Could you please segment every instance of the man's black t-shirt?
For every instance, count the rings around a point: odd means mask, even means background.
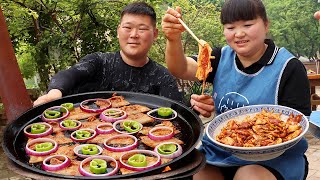
[[[58,89],[62,92],[63,96],[78,93],[100,91],[126,91],[146,93],[163,96],[178,101],[182,101],[182,95],[178,90],[176,80],[165,67],[157,63],[150,59],[149,62],[142,67],[134,67],[129,65],[124,62],[119,52],[111,53],[103,53],[97,52],[86,56],[78,63],[70,68],[59,72],[51,78],[48,91],[52,89]]]

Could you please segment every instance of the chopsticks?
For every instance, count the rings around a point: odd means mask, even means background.
[[[187,33],[188,31],[190,35],[202,46],[204,46],[205,45],[203,41],[200,41],[200,40],[191,30],[179,17],[178,19],[179,21],[187,31]]]

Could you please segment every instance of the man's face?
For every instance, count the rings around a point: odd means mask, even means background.
[[[122,52],[128,57],[132,59],[145,57],[147,54],[158,34],[158,30],[153,26],[150,16],[143,15],[125,14],[122,18],[117,30],[120,46]]]

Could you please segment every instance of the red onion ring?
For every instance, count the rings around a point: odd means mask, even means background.
[[[82,123],[80,121],[76,120],[70,120],[78,124],[76,127],[67,127],[63,126],[63,121],[62,121],[59,123],[59,127],[64,130],[68,130],[72,131],[77,130],[82,126]]]
[[[50,156],[44,159],[44,161],[42,163],[42,169],[46,171],[57,171],[63,169],[67,167],[71,164],[71,160],[65,155],[52,155],[54,156]],[[48,163],[52,158],[56,158],[57,157],[63,157],[64,159],[64,160],[61,164],[53,165],[48,164]]]
[[[116,135],[109,138],[104,141],[104,145],[105,149],[106,149],[110,151],[117,152],[121,152],[128,151],[134,149],[138,146],[138,140],[135,136],[126,134],[119,134],[121,135]],[[113,147],[108,145],[107,142],[108,142],[113,139],[119,138],[123,138],[121,137],[130,138],[134,139],[134,143],[125,147]]]
[[[163,158],[167,158],[172,159],[181,155],[182,153],[182,149],[181,145],[175,142],[164,142],[162,143],[161,143],[154,148],[154,150],[159,156]],[[174,153],[166,155],[164,154],[159,153],[158,150],[158,146],[159,148],[162,144],[163,145],[166,144],[174,144],[176,145],[178,149]]]
[[[158,141],[171,139],[174,135],[174,133],[173,128],[165,126],[159,126],[152,128],[148,133],[148,137],[153,140]],[[166,135],[159,136],[152,134],[154,131],[158,130],[161,129],[170,130],[171,132],[170,134]]]
[[[113,125],[109,123],[104,123],[97,125],[96,130],[96,132],[99,134],[109,134],[116,131],[113,129]],[[107,126],[111,127],[111,129],[106,130],[102,129],[102,127],[106,127]]]
[[[75,134],[78,130],[73,132],[70,134],[70,137],[73,141],[78,142],[85,142],[94,138],[95,138],[95,137],[97,134],[95,130],[89,128],[85,128],[83,129],[79,129],[79,130],[88,131],[91,133],[91,136],[87,138],[83,139],[78,139],[74,137]]]
[[[39,123],[34,123],[29,125],[24,128],[24,134],[29,137],[32,138],[38,138],[50,135],[53,131],[53,127],[49,124],[44,122],[37,122]],[[49,127],[45,132],[37,134],[33,134],[26,131],[30,128],[31,128],[32,124],[33,125],[35,124],[43,124],[47,127]]]
[[[97,99],[91,99],[85,100],[80,103],[80,109],[85,112],[92,113],[100,113],[105,110],[111,107],[111,102],[107,99],[95,98]],[[110,104],[105,107],[100,109],[90,109],[85,107],[84,104],[90,101],[99,101],[97,100],[102,101],[104,101],[108,103],[108,104]]]
[[[81,175],[86,176],[94,176],[98,177],[105,176],[111,176],[117,173],[119,169],[119,163],[113,158],[109,156],[103,156],[99,155],[101,156],[92,156],[87,158],[82,161],[81,162],[78,169]],[[117,165],[116,166],[111,172],[103,174],[94,174],[85,170],[83,167],[84,164],[88,163],[92,160],[94,159],[102,159],[107,161],[108,162],[112,161],[113,162]]]
[[[142,171],[150,169],[158,166],[161,165],[161,159],[159,155],[153,151],[147,150],[132,150],[125,153],[121,156],[119,160],[120,162],[121,167],[123,167],[129,170],[138,171]],[[123,161],[125,157],[126,160],[131,156],[138,153],[143,154],[147,154],[158,157],[157,158],[157,161],[154,163],[146,167],[136,167],[129,165]]]
[[[36,138],[38,139],[34,139],[27,143],[26,146],[25,150],[28,155],[39,156],[45,156],[52,153],[56,152],[58,150],[58,146],[57,142],[49,138]],[[37,143],[41,143],[44,142],[50,142],[54,144],[54,146],[51,150],[43,152],[38,152],[29,148],[32,145]]]
[[[122,110],[114,108],[109,108],[111,109],[104,110],[100,115],[100,119],[104,121],[113,123],[114,122],[119,120],[124,119],[128,116],[126,112]],[[105,115],[105,111],[109,111],[107,110],[112,110],[117,111],[122,114],[124,115],[121,116],[116,118],[112,117],[107,117],[109,116]]]
[[[134,134],[139,132],[143,127],[143,125],[142,124],[136,121],[138,123],[139,123],[140,127],[140,129],[136,132],[132,132],[122,131],[118,130],[116,126],[121,123],[125,122],[126,121],[132,121],[130,120],[119,120],[113,123],[113,129],[117,132],[123,134]]]
[[[79,149],[80,151],[82,147],[85,146],[90,145],[88,144],[82,144],[78,146],[77,146],[73,149],[74,153],[79,157],[83,158],[87,158],[92,156],[96,156],[101,154],[103,150],[99,145],[96,145],[99,151],[98,154],[93,155],[89,155],[81,154],[79,153]]]
[[[66,108],[62,106],[53,106],[55,107],[51,107],[47,109],[42,113],[41,118],[43,121],[48,122],[57,122],[62,120],[69,116],[70,113],[67,108]],[[46,118],[44,114],[45,111],[47,110],[51,110],[58,109],[58,108],[62,109],[61,108],[65,110],[66,113],[62,116],[58,118],[52,119]]]

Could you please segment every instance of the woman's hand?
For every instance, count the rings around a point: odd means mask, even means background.
[[[320,20],[320,11],[316,11],[318,12],[315,12],[314,17],[319,20]]]
[[[177,6],[176,10],[169,8],[168,9],[162,20],[162,30],[164,33],[167,39],[170,41],[180,40],[181,38],[181,34],[185,29],[181,24],[178,19],[178,18],[182,18],[181,13],[181,8]]]
[[[48,94],[46,94],[42,96],[41,96],[36,100],[33,102],[33,106],[36,106],[42,104],[58,99],[62,97],[62,92],[60,90],[56,89],[53,89],[49,91]]]
[[[190,103],[194,110],[198,111],[199,113],[205,117],[210,117],[212,112],[213,112],[215,108],[214,107],[214,102],[212,97],[208,95],[200,95],[192,94],[191,97]]]

